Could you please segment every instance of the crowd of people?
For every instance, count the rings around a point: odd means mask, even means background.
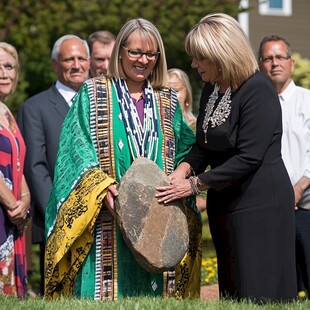
[[[0,287],[0,293],[22,297],[27,297],[27,273],[25,231],[31,215],[32,222],[32,242],[40,245],[40,295],[49,300],[65,296],[111,301],[132,296],[164,296],[178,298],[200,298],[200,279],[202,255],[202,212],[206,209],[218,263],[218,279],[220,299],[250,300],[256,303],[295,301],[300,290],[310,291],[310,212],[310,109],[307,104],[310,98],[310,91],[295,85],[291,77],[294,67],[291,48],[285,39],[276,35],[267,35],[260,43],[258,61],[249,40],[235,19],[223,13],[208,14],[190,29],[185,39],[185,50],[192,59],[191,67],[196,70],[204,83],[197,119],[193,113],[193,97],[190,80],[186,72],[177,68],[168,69],[163,41],[157,27],[146,19],[138,18],[127,21],[116,36],[108,31],[95,31],[85,40],[75,35],[64,35],[55,42],[51,54],[52,66],[57,79],[50,88],[28,99],[19,106],[16,121],[4,101],[16,89],[19,73],[19,61],[16,49],[8,43],[0,42]],[[141,156],[151,159],[168,175],[171,184],[158,187],[155,199],[163,206],[178,199],[183,201],[188,224],[189,246],[182,260],[172,270],[156,273],[146,271],[135,258],[121,232],[115,210],[115,201],[118,195],[118,184],[135,159]],[[207,192],[207,199],[201,199],[201,192]]]

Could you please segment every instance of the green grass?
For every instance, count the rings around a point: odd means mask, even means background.
[[[283,309],[292,310],[296,309],[305,310],[310,308],[310,301],[299,302],[284,304],[268,304],[260,306],[249,302],[241,302],[239,303],[231,301],[210,301],[188,300],[178,301],[173,299],[153,298],[148,297],[130,298],[119,301],[111,302],[99,302],[87,300],[65,299],[60,299],[56,301],[49,302],[42,299],[34,299],[22,300],[20,301],[15,298],[11,298],[4,296],[0,296],[0,308],[9,310],[20,309],[20,310],[27,309],[37,310],[42,309],[46,310],[53,309],[69,310],[73,309],[77,310],[81,309],[85,310],[90,309],[107,309],[134,310],[145,309],[149,310],[162,309],[168,309],[189,310],[193,309],[198,310],[202,309],[215,310],[227,309],[246,310],[260,310],[269,309],[278,310]]]

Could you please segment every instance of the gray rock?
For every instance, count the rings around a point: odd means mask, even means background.
[[[126,242],[136,259],[144,269],[150,272],[157,273],[170,270],[180,262],[188,248],[189,236],[187,221],[185,213],[185,207],[180,199],[168,204],[159,203],[155,197],[157,186],[169,184],[168,176],[152,161],[146,158],[138,157],[133,163],[122,178],[119,187],[119,195],[116,201],[116,210],[118,222]]]

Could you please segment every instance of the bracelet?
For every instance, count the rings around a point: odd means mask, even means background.
[[[199,190],[201,187],[202,186],[205,184],[200,180],[198,176],[197,177],[196,181],[197,187]]]
[[[24,197],[22,196],[30,195],[30,192],[24,192],[20,194],[20,198]]]
[[[190,166],[190,167],[186,174],[186,178],[193,176],[195,177],[196,176],[195,173],[194,169]]]
[[[201,192],[198,187],[197,182],[198,176],[197,178],[193,176],[192,175],[189,179],[189,181],[191,186],[192,194],[197,195],[201,194]]]

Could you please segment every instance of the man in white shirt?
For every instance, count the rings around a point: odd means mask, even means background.
[[[261,42],[259,50],[259,62],[260,70],[269,78],[278,94],[282,109],[282,121],[283,125],[282,146],[282,156],[290,178],[294,187],[295,197],[296,241],[296,258],[298,287],[299,291],[306,290],[310,293],[310,90],[295,85],[294,81],[290,78],[294,68],[294,61],[289,43],[283,38],[276,35],[266,35]]]
[[[65,35],[58,39],[55,43],[51,54],[52,58],[52,65],[56,74],[57,80],[49,89],[34,96],[25,101],[19,108],[17,118],[18,124],[26,144],[25,174],[31,194],[32,202],[32,241],[40,245],[41,293],[43,295],[45,233],[44,214],[52,184],[54,175],[54,169],[62,123],[72,103],[74,97],[89,75],[90,61],[90,55],[88,46],[86,41],[74,35]]]

